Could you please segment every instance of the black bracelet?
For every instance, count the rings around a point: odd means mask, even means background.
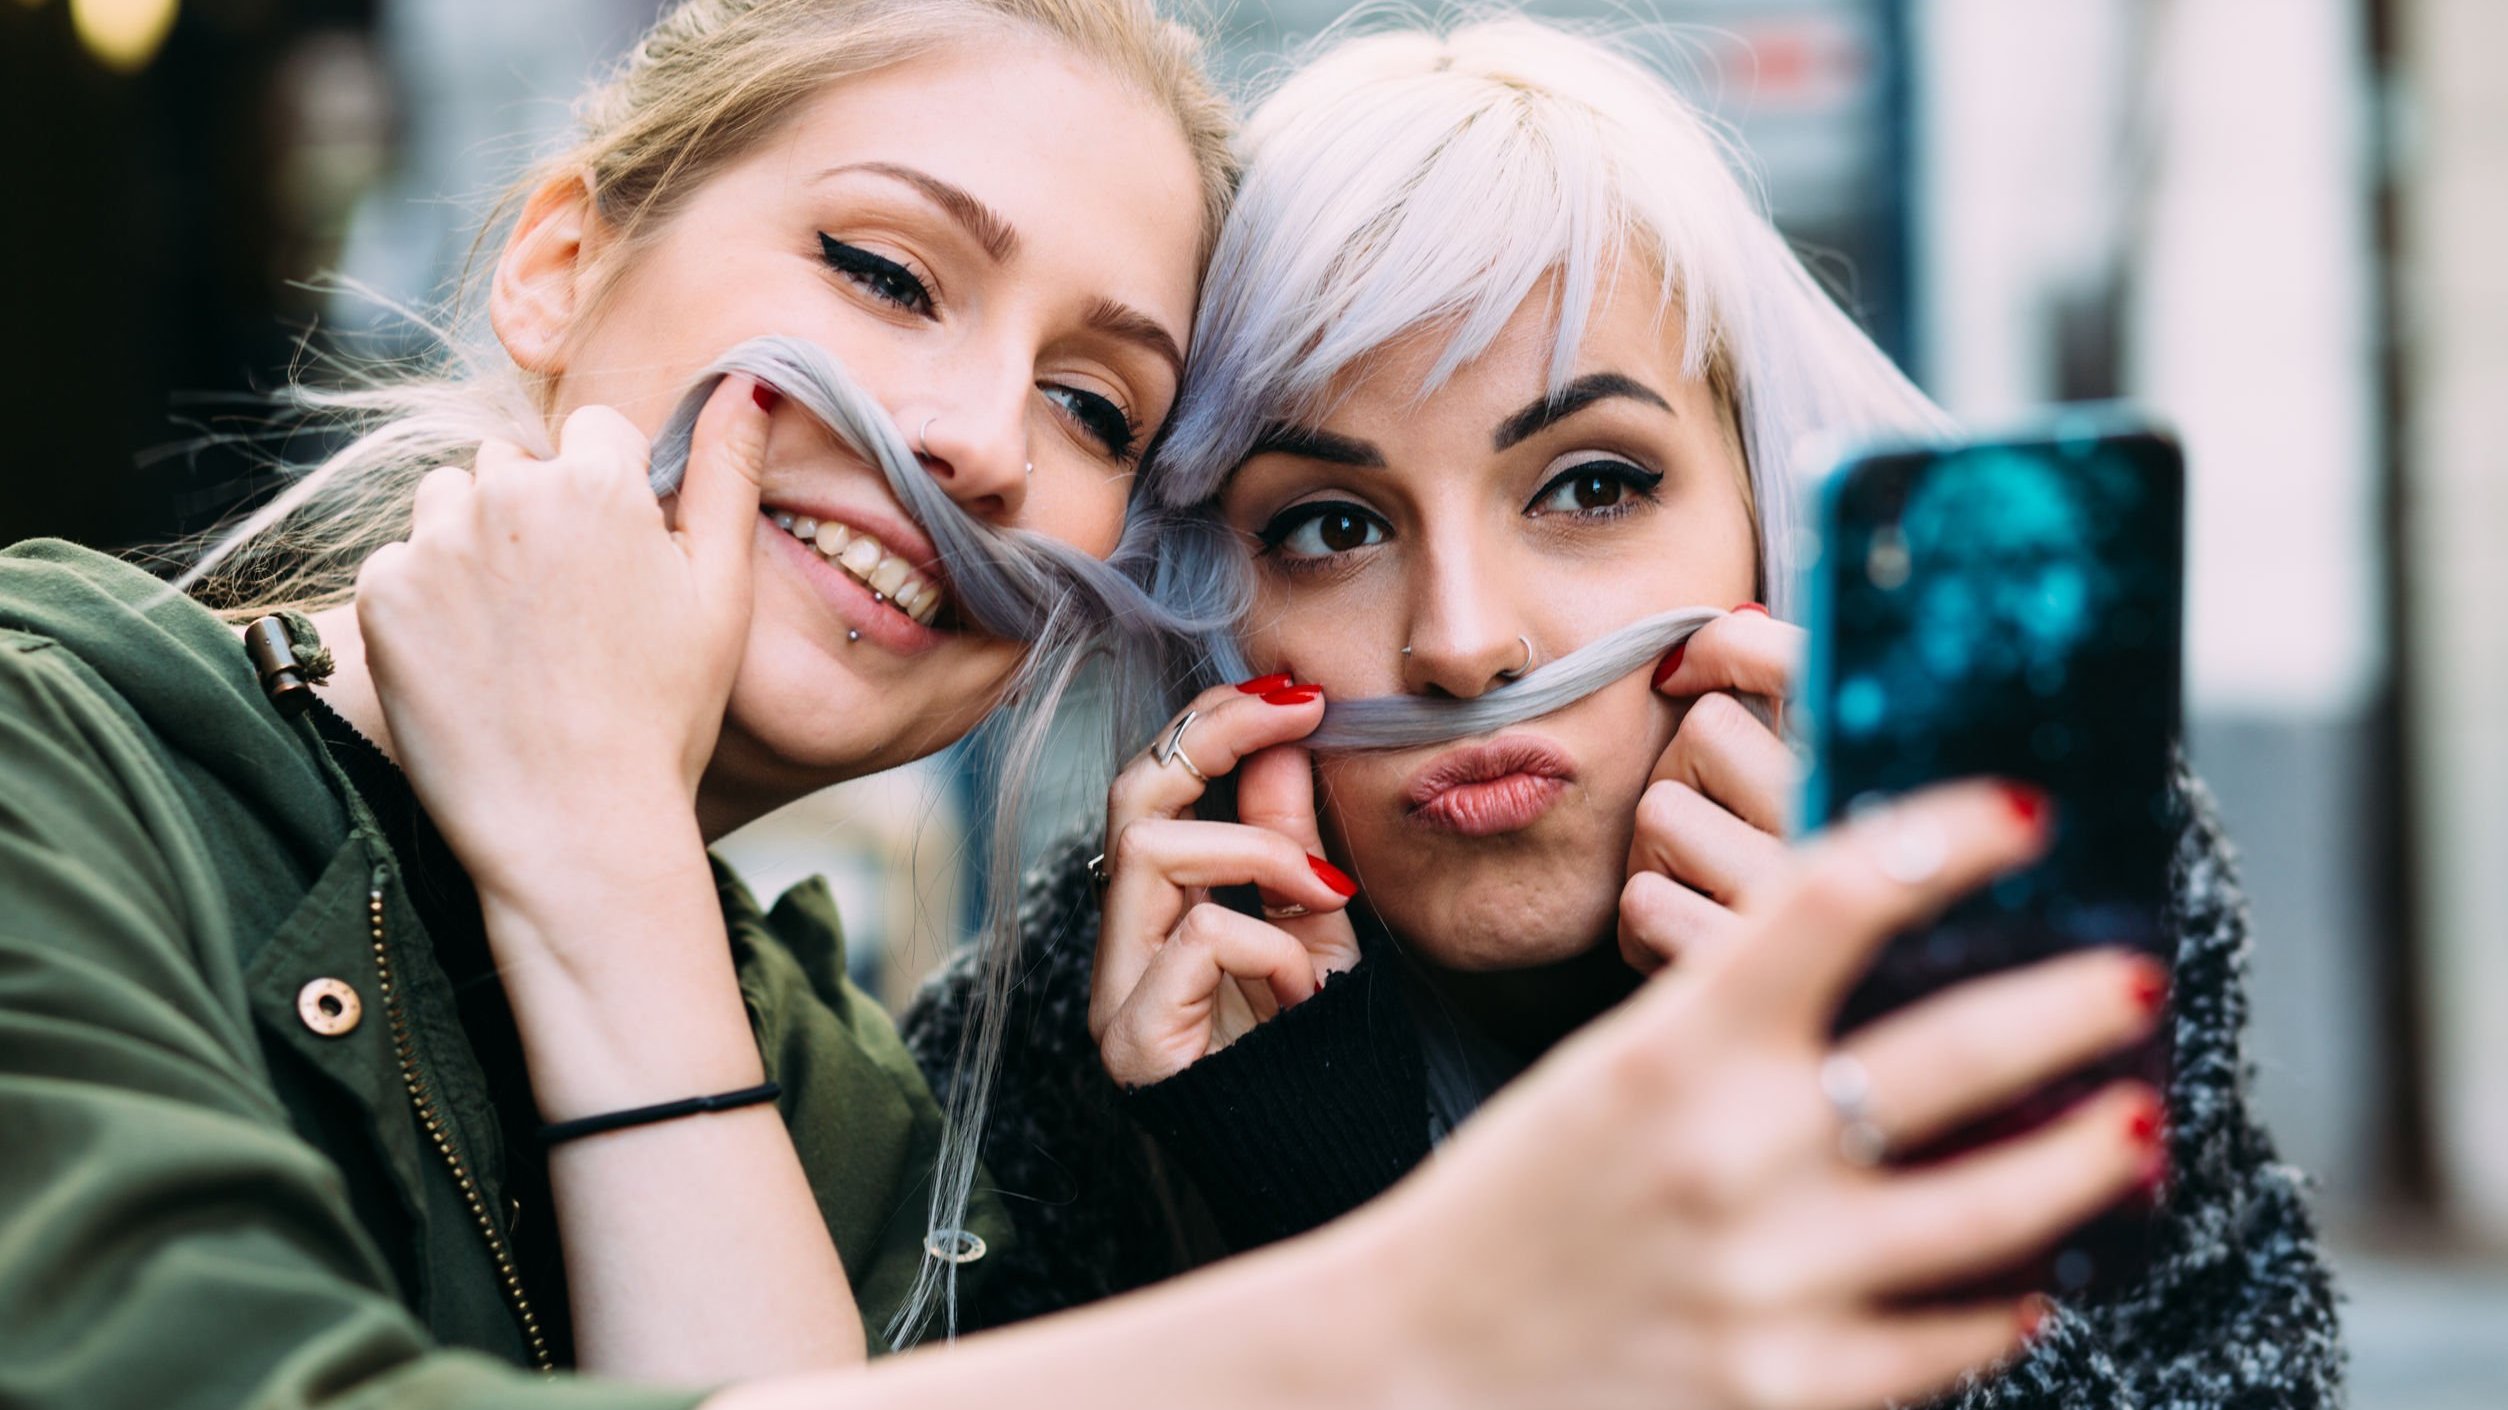
[[[627,1127],[656,1123],[691,1115],[725,1111],[774,1101],[782,1094],[779,1084],[769,1080],[751,1088],[608,1113],[543,1125],[538,1136],[546,1147]]]

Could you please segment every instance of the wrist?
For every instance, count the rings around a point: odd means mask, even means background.
[[[542,870],[525,886],[481,887],[482,915],[520,1036],[542,1117],[553,1122],[750,1087],[765,1080],[709,865],[691,827],[679,846],[644,848],[627,839],[600,854],[600,863]]]

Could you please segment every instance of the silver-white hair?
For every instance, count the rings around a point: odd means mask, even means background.
[[[1268,427],[1323,417],[1337,378],[1386,345],[1424,330],[1447,330],[1448,343],[1419,390],[1423,399],[1486,348],[1528,298],[1550,291],[1557,325],[1549,372],[1554,391],[1571,378],[1584,329],[1599,300],[1639,292],[1679,326],[1682,368],[1728,397],[1754,501],[1762,595],[1780,617],[1792,610],[1797,486],[1806,436],[1936,436],[1947,421],[1817,283],[1775,229],[1721,133],[1644,60],[1642,31],[1594,38],[1519,16],[1480,14],[1443,31],[1412,21],[1385,32],[1370,15],[1331,36],[1250,117],[1239,197],[1217,245],[1197,318],[1194,357],[1176,422],[1146,470],[1141,494],[1193,527],[1159,524],[1163,542],[1147,546],[1157,590],[1206,610],[1246,598],[1246,550],[1217,519],[1215,496]],[[1541,716],[1609,683],[1695,628],[1695,612],[1656,617],[1473,702],[1423,698],[1341,703],[1314,740],[1324,748],[1419,744]],[[1197,644],[1192,675],[1204,683],[1245,673],[1236,641],[1222,633]]]

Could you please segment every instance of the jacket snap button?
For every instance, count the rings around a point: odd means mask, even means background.
[[[358,1026],[362,1016],[362,1003],[354,989],[348,984],[336,978],[324,977],[307,982],[297,994],[297,1010],[301,1020],[314,1033],[328,1037],[347,1035]]]

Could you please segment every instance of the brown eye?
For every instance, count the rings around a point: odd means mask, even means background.
[[[1282,513],[1257,534],[1267,549],[1288,560],[1321,560],[1385,542],[1389,534],[1383,519],[1357,505],[1339,500],[1298,505]]]
[[[1332,552],[1344,552],[1368,545],[1370,524],[1362,517],[1345,511],[1335,511],[1319,517],[1316,524],[1318,536],[1324,548]]]
[[[1527,510],[1530,515],[1563,514],[1591,520],[1611,520],[1638,507],[1638,501],[1652,501],[1664,476],[1622,461],[1601,460],[1570,468],[1546,483]]]
[[[1625,496],[1626,486],[1619,480],[1598,475],[1590,475],[1577,478],[1573,487],[1573,501],[1580,511],[1606,508],[1618,503]]]

